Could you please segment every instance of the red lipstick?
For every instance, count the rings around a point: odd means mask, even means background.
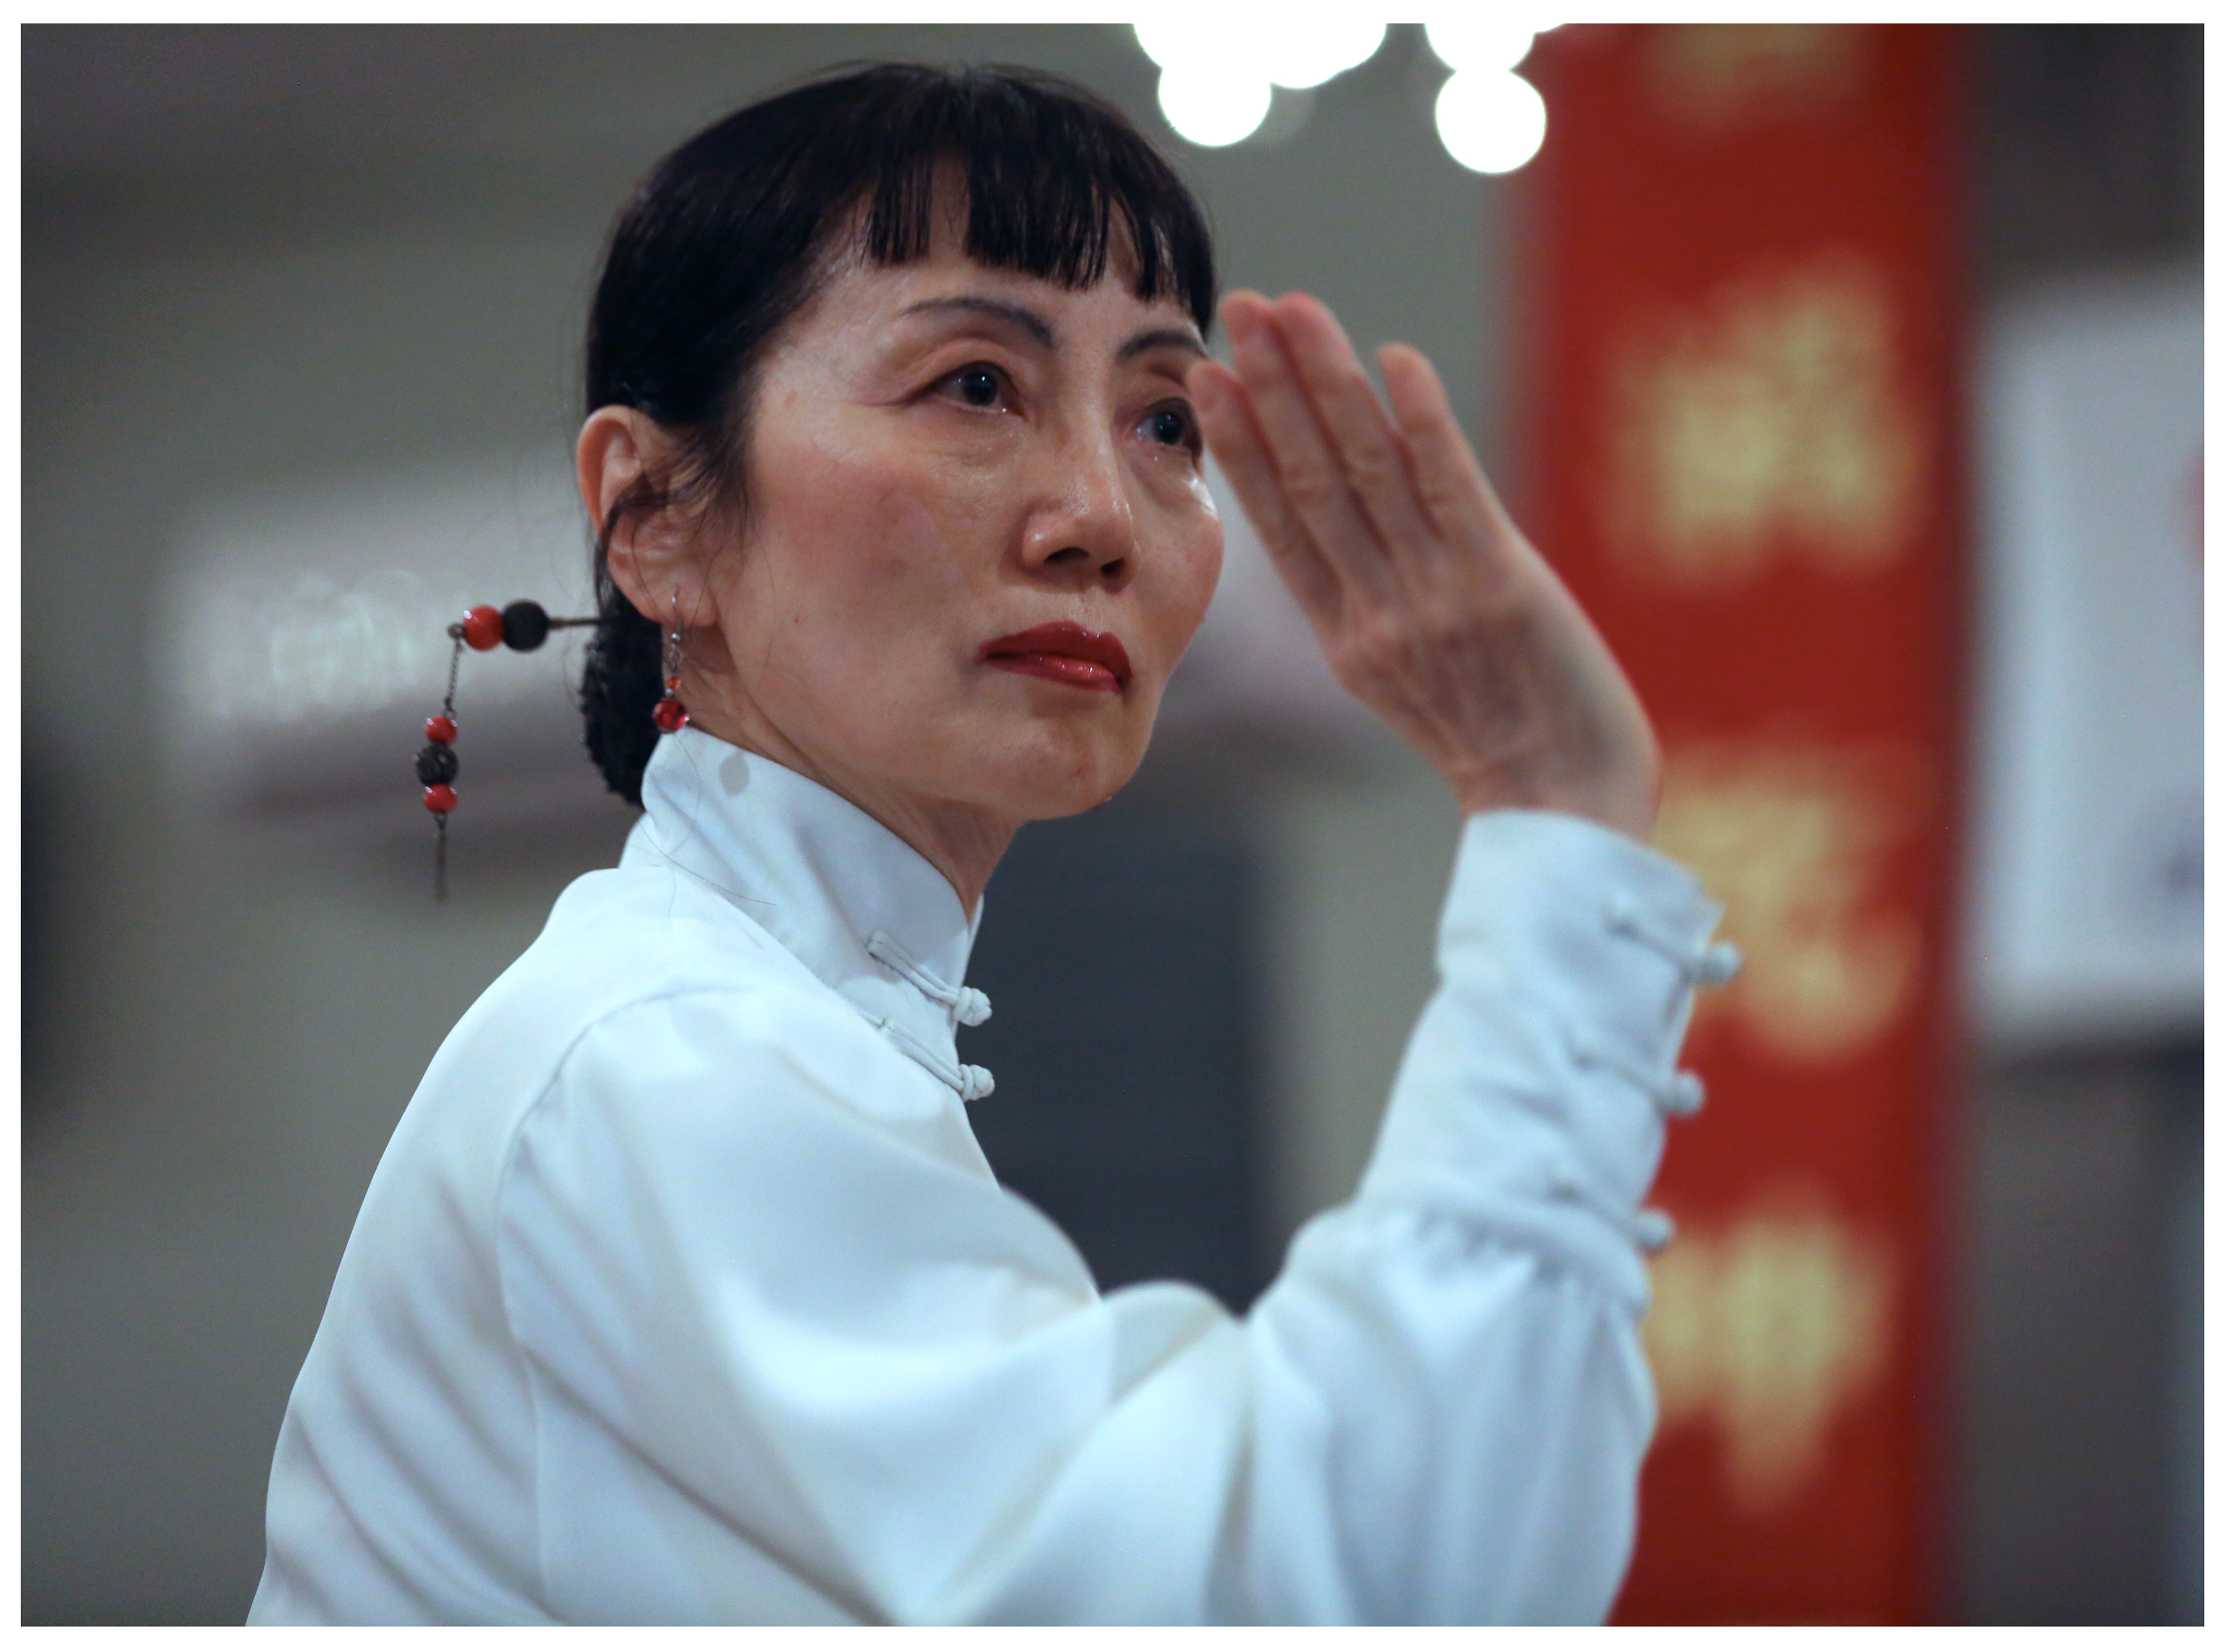
[[[1111,633],[1095,632],[1068,620],[1047,624],[984,644],[978,656],[984,663],[1011,671],[1043,677],[1085,689],[1114,693],[1125,689],[1131,675],[1131,667],[1120,640]]]

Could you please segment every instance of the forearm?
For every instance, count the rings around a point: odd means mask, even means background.
[[[1321,1218],[1302,1233],[1285,1278],[1251,1317],[1254,1406],[1245,1566],[1252,1611],[1268,1622],[1452,1623],[1595,1623],[1605,1613],[1630,1552],[1635,1477],[1653,1420],[1631,1306],[1576,1270],[1457,1217],[1351,1207]]]
[[[1586,1621],[1605,1613],[1630,1552],[1636,1482],[1654,1410],[1636,1329],[1647,1297],[1642,1245],[1656,1226],[1638,1207],[1661,1153],[1663,1112],[1690,1098],[1672,1067],[1693,982],[1716,910],[1682,871],[1606,829],[1556,816],[1477,816],[1468,824],[1440,934],[1441,987],[1418,1022],[1358,1200],[1304,1231],[1283,1277],[1255,1311],[1254,1588],[1266,1617],[1420,1621]],[[1335,1538],[1307,1535],[1301,1485],[1319,1486]],[[1300,1574],[1279,1574],[1277,1556],[1312,1546],[1323,1559]]]

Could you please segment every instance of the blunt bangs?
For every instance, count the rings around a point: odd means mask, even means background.
[[[864,249],[883,264],[905,264],[927,253],[939,177],[955,162],[964,176],[967,202],[966,253],[982,263],[1079,288],[1096,284],[1118,251],[1136,260],[1136,295],[1147,302],[1172,298],[1205,333],[1211,325],[1215,298],[1211,239],[1198,203],[1167,163],[1116,111],[1079,86],[1015,68],[944,74],[899,71],[880,108],[861,112],[879,152],[865,189]]]

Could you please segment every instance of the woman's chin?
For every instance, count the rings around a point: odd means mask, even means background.
[[[1052,820],[1084,812],[1108,802],[1133,776],[1143,755],[1144,741],[1061,739],[1033,743],[1027,748],[1005,754],[995,777],[986,776],[985,792],[1001,799],[1003,810],[1020,820]]]

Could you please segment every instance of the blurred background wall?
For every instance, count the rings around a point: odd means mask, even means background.
[[[270,1445],[366,1179],[425,1062],[454,1017],[531,937],[566,880],[613,856],[629,819],[571,750],[556,656],[466,662],[464,781],[446,907],[429,902],[429,834],[406,768],[426,704],[380,687],[419,681],[414,656],[349,676],[420,611],[576,592],[584,542],[562,497],[582,318],[599,241],[627,189],[657,155],[714,117],[795,75],[848,57],[902,56],[1033,62],[1086,80],[1168,143],[1210,206],[1229,281],[1323,295],[1359,341],[1405,337],[1437,362],[1491,469],[1508,457],[1516,179],[1463,170],[1431,136],[1431,106],[1446,72],[1405,25],[1362,67],[1278,103],[1256,138],[1214,150],[1176,140],[1155,107],[1155,71],[1125,28],[29,29],[24,35],[22,1581],[27,1622],[238,1622],[254,1588]],[[992,890],[977,976],[1001,1005],[976,1050],[1001,1076],[977,1122],[1001,1171],[1074,1228],[1105,1283],[1180,1269],[1243,1305],[1304,1215],[1348,1192],[1429,970],[1428,938],[1457,823],[1422,765],[1339,708],[1291,652],[1290,618],[1244,547],[1139,781],[1109,810],[1026,833]],[[1968,1621],[2194,1621],[2199,1610],[2199,1035],[2195,1007],[2170,995],[2145,1016],[2014,1027],[1974,1015],[1953,1181],[1955,1445],[1939,1611]],[[2187,284],[2199,252],[2199,42],[2194,28],[1969,30],[1971,354],[2089,281]],[[1061,992],[1031,914],[1110,935],[1098,981]]]

